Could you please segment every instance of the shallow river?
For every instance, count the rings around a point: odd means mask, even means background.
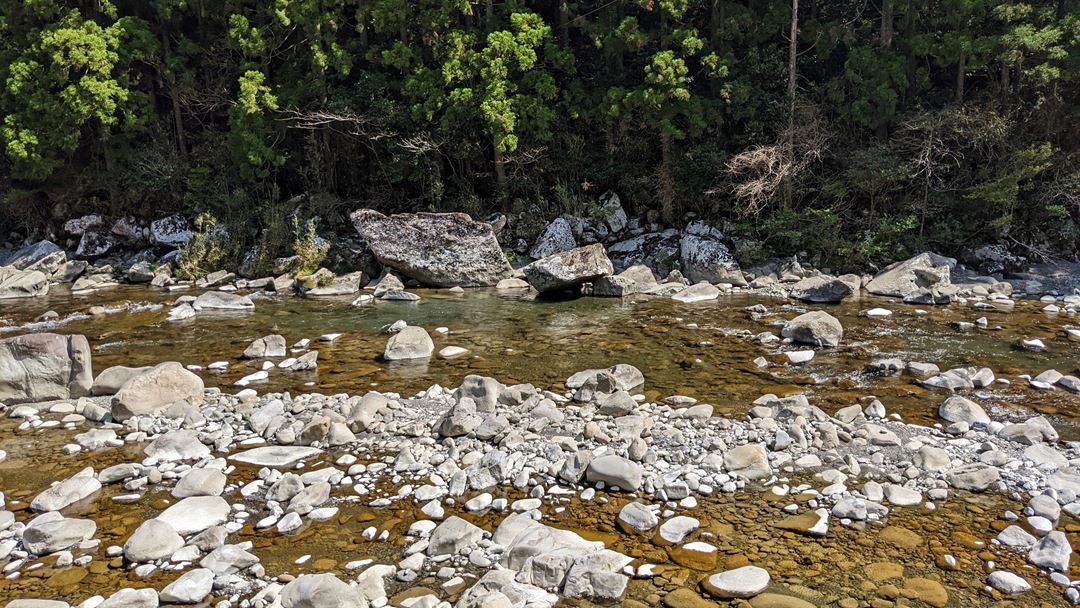
[[[909,421],[932,424],[945,393],[920,387],[909,378],[866,371],[871,359],[888,357],[935,363],[942,369],[971,365],[987,366],[1011,385],[997,384],[976,394],[983,404],[995,406],[994,418],[1030,416],[1032,411],[1049,414],[1065,438],[1076,438],[1080,398],[1061,390],[1038,392],[1017,377],[1054,368],[1063,373],[1076,373],[1080,344],[1068,341],[1063,330],[1078,320],[1067,314],[1046,314],[1039,302],[1021,301],[1013,313],[985,312],[966,305],[918,309],[892,300],[865,297],[838,305],[799,306],[783,300],[731,295],[714,302],[684,305],[665,299],[597,299],[534,301],[483,289],[456,296],[445,291],[419,290],[419,303],[379,302],[363,307],[350,306],[351,298],[309,299],[258,294],[254,313],[207,314],[179,323],[165,320],[170,302],[184,292],[167,294],[141,287],[123,287],[78,297],[56,288],[47,298],[0,303],[0,338],[36,330],[85,334],[92,345],[95,374],[112,365],[139,366],[170,360],[202,366],[222,359],[232,364],[226,373],[200,372],[208,385],[230,390],[237,379],[256,370],[259,362],[240,358],[250,341],[271,333],[283,334],[289,344],[308,337],[319,352],[318,371],[297,373],[273,370],[269,381],[252,387],[267,391],[361,393],[372,388],[409,394],[436,384],[453,387],[471,372],[556,389],[575,371],[626,362],[643,370],[650,400],[681,393],[715,405],[718,413],[741,417],[760,394],[810,392],[812,401],[830,412],[873,394]],[[990,558],[1039,582],[1032,594],[996,605],[1062,605],[1060,590],[1025,569],[1020,556],[989,552],[984,542],[1004,526],[1000,513],[1023,508],[1004,497],[959,495],[931,514],[923,508],[895,511],[887,526],[858,531],[836,526],[826,539],[810,539],[773,528],[776,510],[767,492],[706,499],[694,512],[719,548],[720,566],[734,567],[749,562],[765,566],[777,580],[821,606],[873,606],[934,605],[915,599],[931,578],[949,588],[948,606],[986,605],[984,560]],[[380,511],[345,502],[337,519],[289,537],[246,529],[229,542],[251,539],[269,574],[333,571],[345,576],[344,563],[365,557],[392,562],[400,557],[402,533],[418,516],[406,502]],[[138,449],[107,450],[75,459],[58,457],[58,448],[74,434],[63,431],[15,433],[13,420],[0,422],[9,459],[0,466],[0,484],[20,521],[30,518],[24,505],[53,480],[70,476],[80,468],[140,460]],[[613,522],[624,497],[598,506],[567,499],[565,512],[551,514],[546,523],[576,530],[629,555],[662,564],[657,579],[632,582],[628,597],[654,606],[671,590],[694,585],[703,572],[682,566],[658,546],[617,533]],[[41,567],[18,581],[0,581],[0,599],[59,596],[74,602],[124,586],[162,586],[177,575],[160,573],[141,581],[122,562],[98,556],[89,569]],[[803,311],[825,309],[841,320],[846,332],[840,348],[819,349],[813,361],[800,366],[787,365],[779,344],[765,346],[751,339]],[[383,328],[399,319],[429,329],[438,349],[452,344],[470,350],[464,358],[389,365],[378,360],[387,339]],[[98,522],[103,547],[119,543],[168,499],[167,488],[155,491],[137,505],[119,505],[107,499],[119,489],[109,488],[86,512]],[[371,525],[392,531],[391,542],[365,542],[359,532]],[[961,331],[954,324],[986,315],[991,329]],[[1020,339],[1038,337],[1048,345],[1044,353],[1018,349]],[[877,306],[893,310],[892,316],[873,320],[860,313]],[[32,323],[48,309],[60,313],[60,321]],[[956,570],[940,567],[945,553],[960,559]],[[1062,527],[1074,537],[1080,528],[1071,518]],[[490,530],[498,521],[467,516]],[[342,333],[335,342],[317,342],[326,333]],[[305,566],[292,564],[301,554],[314,556]],[[106,306],[106,314],[85,315],[93,306]],[[769,312],[755,315],[747,307],[763,304]],[[762,369],[752,362],[763,355],[771,364]],[[441,581],[423,579],[417,583],[437,588]],[[502,495],[517,499],[512,489],[500,488]],[[433,333],[436,327],[449,327],[449,335]]]
[[[934,363],[943,370],[960,366],[987,366],[1013,384],[979,392],[979,397],[1022,416],[1032,410],[1059,415],[1065,436],[1079,415],[1078,399],[1061,391],[1039,393],[1016,377],[1053,368],[1067,374],[1077,372],[1080,343],[1067,341],[1064,328],[1080,323],[1073,315],[1044,313],[1040,302],[1020,301],[1012,313],[990,312],[963,305],[922,309],[883,298],[865,297],[836,305],[794,305],[785,300],[736,295],[705,303],[682,304],[666,299],[624,299],[586,298],[558,301],[536,301],[490,290],[473,290],[457,296],[441,290],[418,290],[419,303],[380,302],[356,308],[349,297],[309,299],[258,294],[254,313],[204,313],[182,322],[166,321],[167,306],[176,296],[141,287],[123,287],[78,297],[57,288],[46,298],[0,303],[0,337],[42,330],[86,335],[92,347],[95,374],[112,365],[141,366],[172,360],[203,366],[222,359],[231,363],[227,372],[201,372],[207,385],[226,388],[262,363],[240,358],[249,342],[268,334],[282,334],[289,345],[308,337],[319,354],[317,371],[296,373],[272,371],[269,381],[253,387],[263,391],[355,393],[375,388],[407,394],[437,384],[452,387],[470,373],[493,376],[506,383],[528,382],[543,388],[558,388],[573,372],[625,362],[639,367],[646,376],[646,395],[653,399],[679,393],[715,405],[720,414],[743,415],[753,400],[765,393],[813,392],[815,403],[827,410],[846,406],[871,393],[911,422],[931,422],[944,393],[919,387],[907,377],[893,377],[866,370],[872,359],[890,357]],[[783,321],[806,310],[825,309],[841,321],[846,331],[840,348],[820,349],[811,363],[789,366],[778,345],[764,346],[748,337],[767,330],[778,334]],[[438,350],[451,344],[470,351],[457,359],[386,363],[379,360],[388,337],[381,330],[398,319],[427,328]],[[1022,338],[1042,338],[1048,350],[1034,353],[1018,348]],[[989,329],[958,330],[954,323],[988,317]],[[49,309],[60,313],[60,322],[27,324]],[[881,306],[895,312],[886,318],[868,318],[860,313]],[[94,305],[105,306],[107,314],[91,316],[85,314]],[[333,343],[317,342],[319,335],[342,333]],[[757,316],[746,309],[757,303],[769,311]],[[758,368],[753,361],[761,355],[770,360],[768,368]],[[434,333],[436,327],[450,328],[449,336]]]

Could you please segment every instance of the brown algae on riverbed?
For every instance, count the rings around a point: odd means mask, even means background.
[[[633,566],[656,564],[654,578],[631,580],[624,605],[663,603],[670,608],[712,605],[699,596],[700,580],[714,570],[753,564],[767,569],[774,578],[768,592],[803,599],[804,603],[759,604],[781,606],[911,606],[1060,605],[1060,591],[1025,563],[1023,555],[988,543],[1007,523],[996,514],[1023,509],[1001,497],[955,492],[934,510],[923,507],[893,509],[885,525],[857,523],[847,529],[834,519],[826,537],[813,537],[783,528],[784,504],[806,504],[817,497],[812,493],[781,497],[769,491],[702,498],[698,507],[680,510],[680,514],[697,518],[702,525],[687,541],[702,540],[717,547],[714,556],[686,555],[655,536],[621,533],[615,521],[626,495],[598,493],[594,501],[583,502],[575,493],[548,493],[542,508],[547,525],[571,530],[634,558]],[[256,510],[248,524],[234,536],[234,542],[251,541],[268,572],[294,576],[316,572],[332,572],[347,576],[346,563],[364,559],[395,563],[406,545],[405,533],[414,521],[427,518],[412,501],[398,501],[377,510],[358,504],[356,497],[338,490],[340,512],[328,522],[312,522],[291,536],[252,528],[262,505],[231,494],[229,500]],[[142,580],[119,558],[105,557],[105,547],[122,544],[140,523],[176,501],[164,489],[151,492],[136,504],[122,505],[109,499],[123,490],[107,485],[99,496],[66,511],[68,515],[90,517],[98,521],[101,544],[88,552],[96,557],[89,567],[52,568],[53,557],[39,558],[20,579],[0,582],[0,593],[9,598],[61,596],[74,602],[127,587],[162,587],[177,575],[158,570]],[[12,421],[4,420],[0,429],[8,437],[9,460],[0,465],[0,482],[6,488],[22,489],[8,495],[8,505],[22,522],[32,517],[25,505],[52,480],[66,478],[88,465],[98,469],[140,458],[129,446],[57,458],[58,447],[70,439],[70,431],[16,431]],[[992,559],[1000,568],[1019,572],[1033,583],[1034,590],[1014,600],[986,593],[984,563]],[[446,511],[490,530],[497,526],[507,512],[467,513],[459,506],[477,493],[471,492],[457,500],[458,507]],[[391,596],[419,587],[437,591],[441,597],[453,600],[460,589],[441,590],[444,582],[429,576],[408,584],[396,583],[387,588]],[[305,471],[331,466],[340,454],[329,452],[307,463]],[[229,479],[239,486],[255,478],[256,467],[240,467]],[[1064,514],[1061,526],[1074,542],[1080,542],[1080,524]],[[393,496],[404,483],[423,481],[406,476],[397,484],[382,482],[376,493]],[[361,532],[370,527],[390,533],[386,541],[364,539]],[[501,488],[495,493],[512,501],[526,497],[522,492]],[[589,605],[581,601],[563,600],[568,605]],[[294,563],[303,556],[311,556],[302,566]]]
[[[917,314],[914,308],[871,298],[825,308],[842,320],[846,334],[841,348],[821,351],[805,366],[782,365],[779,349],[751,341],[750,334],[778,330],[777,323],[806,308],[781,301],[736,295],[711,304],[681,305],[666,301],[578,300],[554,304],[522,301],[487,291],[463,298],[425,290],[422,304],[384,304],[356,309],[341,300],[259,299],[254,314],[205,316],[181,325],[164,321],[164,309],[125,311],[63,323],[56,331],[86,334],[94,348],[95,372],[114,364],[141,365],[171,359],[202,365],[221,359],[233,363],[223,375],[201,372],[209,385],[227,386],[255,368],[238,357],[250,340],[271,333],[283,333],[289,343],[333,331],[345,334],[335,342],[311,343],[320,353],[317,373],[275,372],[259,390],[361,394],[370,387],[407,393],[438,383],[454,387],[469,373],[492,375],[507,383],[526,381],[557,390],[572,372],[624,360],[647,371],[646,395],[653,401],[671,394],[686,394],[717,406],[717,412],[742,418],[752,400],[767,392],[782,394],[811,391],[815,404],[829,411],[877,396],[907,420],[930,423],[946,393],[920,387],[909,378],[865,371],[868,361],[885,355],[937,363],[943,370],[955,365],[987,365],[1000,375],[1036,374],[1050,366],[1071,373],[1079,349],[1060,334],[1068,315],[1048,316],[1036,304],[1020,302],[1015,313],[990,317],[1002,330],[957,331],[950,324],[983,315],[981,311],[956,305]],[[584,502],[574,494],[546,496],[542,509],[547,525],[572,530],[636,559],[632,565],[657,564],[653,578],[631,580],[624,605],[707,606],[699,583],[709,572],[751,564],[766,568],[774,578],[768,593],[751,602],[755,607],[840,606],[844,608],[900,606],[1062,605],[1061,590],[1027,564],[1023,555],[988,543],[1006,524],[1001,513],[1024,509],[1002,497],[954,492],[935,508],[892,508],[885,525],[855,523],[849,529],[833,518],[827,537],[811,537],[777,525],[788,516],[782,506],[814,500],[812,493],[779,498],[767,491],[703,497],[697,507],[678,510],[701,521],[701,528],[687,540],[702,540],[716,546],[715,556],[689,555],[650,537],[619,532],[614,522],[626,495],[597,493],[597,501]],[[374,510],[338,487],[339,511],[330,521],[309,523],[291,536],[251,527],[262,514],[260,500],[246,503],[255,513],[230,542],[250,540],[268,575],[334,572],[347,577],[346,564],[360,559],[396,564],[407,544],[404,535],[413,521],[427,518],[408,500]],[[158,570],[143,580],[120,558],[106,557],[106,547],[123,544],[138,525],[172,502],[166,487],[155,489],[131,506],[110,500],[123,489],[107,485],[98,497],[64,512],[96,520],[100,542],[88,567],[52,568],[53,557],[29,560],[20,579],[0,581],[0,598],[61,597],[74,602],[127,587],[162,587],[178,575]],[[25,506],[53,480],[66,478],[82,469],[142,460],[137,445],[61,457],[59,448],[70,440],[71,431],[16,431],[14,421],[0,423],[9,460],[0,464],[0,483],[19,522],[32,518]],[[399,318],[430,328],[441,325],[451,329],[448,338],[436,337],[436,349],[452,343],[470,349],[470,357],[412,365],[386,365],[378,361],[385,339],[379,328]],[[983,401],[1004,405],[1018,418],[1031,409],[1056,414],[1066,437],[1075,414],[1075,397],[1061,390],[1040,393],[1016,381],[982,390]],[[39,308],[78,308],[130,294],[135,302],[165,298],[122,289],[86,300],[58,298],[3,310],[15,327],[40,314]],[[1025,577],[1035,589],[1013,600],[986,592],[986,561]],[[452,601],[462,588],[443,589],[443,581],[430,576],[388,586],[392,604],[422,587]],[[446,510],[492,531],[507,513],[469,514],[459,507],[476,493],[467,493]],[[1015,349],[1020,337],[1041,337],[1052,347],[1042,354]],[[1080,541],[1080,524],[1065,513],[1059,525],[1074,546]],[[894,309],[892,317],[869,320],[858,313],[879,304]],[[380,482],[379,491],[392,496],[409,478]],[[231,484],[249,481],[256,471],[247,466],[230,475]],[[366,540],[361,533],[369,527],[390,532],[386,541]],[[330,465],[339,454],[331,453],[306,464],[309,471]],[[495,496],[516,500],[526,495],[500,485]],[[756,316],[745,308],[764,303],[770,313]],[[772,364],[761,370],[751,361],[764,355]],[[236,492],[225,494],[231,503],[245,503]],[[565,605],[590,605],[587,601],[563,599]]]
[[[786,516],[780,507],[791,502],[804,503],[814,499],[812,494],[783,498],[766,491],[704,498],[699,507],[679,512],[700,520],[701,528],[689,540],[701,539],[717,547],[714,559],[689,559],[653,537],[620,533],[615,519],[627,497],[598,493],[598,501],[583,502],[575,495],[548,495],[543,510],[547,524],[577,532],[589,540],[604,540],[610,548],[635,558],[634,565],[657,564],[654,579],[631,581],[625,606],[637,601],[652,606],[677,589],[698,590],[701,579],[713,570],[752,564],[765,568],[774,576],[769,592],[793,596],[816,606],[919,606],[972,606],[985,604],[1027,606],[1060,604],[1060,592],[1024,563],[1023,555],[987,543],[1004,525],[994,514],[1022,508],[999,497],[958,493],[932,511],[921,507],[893,509],[886,525],[857,525],[848,530],[834,521],[825,538],[815,538],[776,527]],[[251,541],[268,572],[296,575],[327,571],[347,575],[346,564],[362,558],[395,562],[404,547],[404,535],[413,521],[426,518],[412,502],[402,501],[380,509],[368,509],[341,493],[340,512],[330,521],[312,523],[291,536],[244,527],[233,542]],[[106,558],[104,548],[122,544],[135,528],[174,500],[163,490],[152,492],[136,505],[119,505],[109,499],[121,490],[107,486],[100,497],[68,513],[98,520],[100,543],[89,568],[51,568],[49,557],[38,560],[45,565],[14,581],[0,582],[0,593],[12,598],[61,596],[76,602],[125,587],[164,586],[177,575],[159,571],[141,580],[118,558]],[[0,482],[7,488],[28,488],[7,498],[21,521],[30,517],[24,505],[53,479],[66,478],[85,466],[103,467],[133,460],[130,448],[116,448],[59,459],[54,456],[63,439],[59,432],[15,432],[10,420],[0,430],[16,437],[9,461],[0,466]],[[1036,589],[1013,601],[985,593],[983,561],[992,559],[1001,568],[1024,573]],[[507,513],[469,514],[460,509],[447,512],[493,530]],[[443,581],[430,577],[390,587],[391,595],[416,586],[439,591]],[[390,532],[388,541],[368,541],[360,534],[369,527]],[[307,464],[310,471],[333,465],[336,454],[329,453]],[[1080,541],[1080,524],[1070,519],[1062,523],[1074,542]],[[698,605],[680,594],[663,603],[670,608]],[[253,466],[235,476],[241,484],[254,478]],[[512,490],[500,494],[513,501],[525,496]],[[385,483],[379,490],[393,495],[398,488]],[[947,554],[956,560],[955,567],[944,566]],[[311,556],[302,566],[293,563],[302,556]],[[454,593],[439,594],[453,600]],[[797,607],[808,604],[774,604]]]

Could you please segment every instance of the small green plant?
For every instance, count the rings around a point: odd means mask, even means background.
[[[513,250],[508,248],[504,248],[503,251],[505,257],[510,264],[513,265],[517,263],[531,261],[531,259],[525,257],[519,254]]]
[[[316,232],[316,227],[313,220],[308,220],[302,225],[295,216],[292,220],[294,233],[293,252],[296,258],[293,269],[293,276],[297,278],[310,275],[320,268],[329,251],[329,243],[324,241],[320,242]]]
[[[182,248],[177,263],[177,277],[184,279],[195,279],[219,269],[227,254],[222,244],[221,232],[218,228],[217,218],[208,213],[202,213],[195,219],[195,229],[187,243]]]

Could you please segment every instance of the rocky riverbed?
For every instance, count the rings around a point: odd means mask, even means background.
[[[1068,418],[1023,415],[1043,401],[1071,403],[1068,375],[1041,372],[1028,380],[985,367],[951,369],[858,350],[832,364],[857,360],[870,385],[916,388],[932,403],[925,425],[910,424],[870,389],[835,408],[835,385],[760,383],[764,391],[721,413],[704,395],[725,395],[724,385],[698,386],[698,397],[652,388],[646,370],[622,362],[534,386],[465,372],[454,387],[435,383],[415,392],[268,392],[223,381],[200,365],[164,364],[132,369],[100,368],[90,344],[39,332],[11,338],[7,362],[40,374],[31,395],[9,382],[5,399],[3,483],[4,592],[11,600],[57,599],[71,605],[144,606],[181,603],[252,606],[549,606],[557,603],[692,606],[748,602],[755,607],[1030,604],[1060,605],[1078,599],[1069,577],[1079,501],[1078,446],[1060,439]],[[807,351],[825,357],[852,339],[852,330],[823,310],[804,313],[773,301],[781,318],[773,339],[751,331],[723,334],[734,343],[754,345],[773,373],[806,369],[782,353]],[[318,351],[318,336],[295,343],[271,333],[233,351],[229,366],[271,362],[267,375],[289,376],[280,363]],[[404,324],[364,337],[387,357],[413,327],[426,338],[441,332]],[[774,313],[761,303],[735,307],[745,324]],[[1023,395],[1010,409],[991,405],[995,391]],[[167,314],[167,309],[141,305],[134,314]]]
[[[615,213],[594,240],[625,238],[608,246],[581,243],[574,224],[553,222],[533,246],[535,261],[516,271],[503,259],[491,227],[462,216],[394,216],[357,212],[352,219],[385,269],[376,275],[322,273],[295,296],[291,276],[249,280],[223,272],[181,282],[147,265],[126,274],[151,286],[119,286],[113,272],[68,260],[60,248],[40,245],[5,254],[7,299],[0,313],[0,595],[12,607],[146,607],[179,604],[250,608],[404,607],[515,608],[566,605],[770,608],[932,606],[1053,606],[1080,603],[1072,562],[1080,534],[1080,445],[1076,441],[1080,296],[1054,293],[1036,279],[975,275],[948,259],[926,253],[872,275],[830,275],[790,261],[743,272],[732,262],[719,232],[697,221],[675,234],[679,268],[658,272],[657,243]],[[415,234],[438,232],[437,255],[418,256]],[[471,243],[466,256],[447,252],[460,243]]]

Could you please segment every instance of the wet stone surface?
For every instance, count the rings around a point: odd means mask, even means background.
[[[57,598],[74,606],[128,588],[160,591],[200,566],[214,570],[213,588],[200,599],[203,605],[266,607],[307,592],[293,580],[330,573],[371,605],[461,607],[624,605],[674,608],[731,605],[752,607],[1061,606],[1080,596],[1071,585],[1073,546],[1080,546],[1077,395],[1027,381],[1049,369],[1075,374],[1080,344],[1067,340],[1068,314],[1047,315],[1040,303],[1022,301],[1009,313],[992,313],[961,304],[924,310],[867,295],[840,305],[794,305],[786,300],[722,295],[719,301],[679,304],[666,299],[532,301],[491,291],[418,290],[420,301],[350,306],[351,298],[320,300],[257,295],[254,312],[201,314],[180,323],[165,319],[175,297],[140,288],[119,288],[82,298],[55,290],[47,297],[4,306],[0,337],[43,331],[86,334],[96,374],[115,364],[135,367],[177,360],[194,369],[209,388],[204,406],[181,405],[113,425],[82,418],[93,406],[108,408],[109,396],[32,406],[29,412],[8,405],[0,422],[0,599]],[[180,549],[154,564],[131,563],[121,549],[146,521],[157,517],[184,497],[174,495],[177,479],[193,469],[226,486],[191,483],[184,491],[225,499],[222,530],[189,531]],[[18,536],[38,517],[30,503],[53,484],[91,467],[96,475],[107,469],[119,478],[60,510],[63,518],[93,520],[97,531],[65,551],[39,556],[27,554]],[[971,366],[993,370],[989,383],[958,390],[987,412],[991,424],[946,428],[938,409],[951,393],[893,371],[886,359],[934,363],[941,371]],[[826,310],[844,326],[838,345],[795,365],[783,353],[801,347],[760,337],[808,310]],[[468,356],[387,363],[380,358],[388,337],[384,328],[400,319],[431,334],[436,352],[448,346],[467,348]],[[282,334],[287,345],[310,339],[285,356],[318,351],[317,367],[306,372],[275,367],[281,358],[244,358],[253,340]],[[270,469],[229,458],[247,449],[278,445],[315,447]],[[727,592],[710,583],[710,576],[754,566],[768,573],[751,592]],[[573,377],[576,372],[626,362],[644,372],[644,386],[622,387],[615,371]],[[452,557],[428,550],[429,543],[448,520],[454,524]],[[1035,551],[995,541],[1011,525],[1030,532]],[[233,398],[235,381],[259,371],[269,359],[268,380],[249,384],[256,394]],[[989,329],[957,328],[986,314]],[[50,324],[33,323],[46,309],[61,312]],[[146,447],[173,440],[162,454],[148,458]],[[637,500],[652,514],[619,512]],[[1036,352],[1018,345],[1039,338],[1048,346]],[[894,314],[871,318],[862,313],[878,306]],[[92,306],[106,305],[106,315],[82,316]],[[208,371],[210,362],[226,362],[223,371]]]

